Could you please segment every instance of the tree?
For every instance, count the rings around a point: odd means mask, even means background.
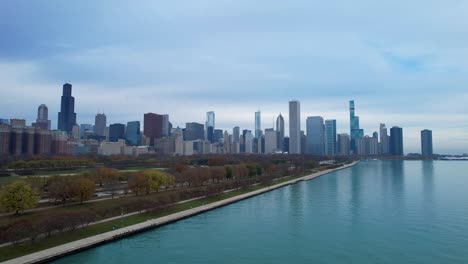
[[[5,187],[0,194],[0,203],[7,211],[11,212],[15,212],[16,215],[22,212],[27,209],[34,208],[40,199],[30,185],[22,181],[18,181],[10,184]]]
[[[91,180],[87,178],[78,178],[73,185],[74,190],[73,191],[73,192],[78,199],[79,199],[81,204],[82,204],[84,200],[87,200],[91,198],[94,193],[96,187],[94,181]]]
[[[55,201],[61,200],[64,203],[68,200],[74,196],[74,192],[73,181],[70,180],[70,178],[63,178],[55,180],[51,183],[50,184],[48,188],[49,194],[50,197],[55,199]]]
[[[97,168],[95,173],[97,182],[99,183],[100,187],[102,187],[103,183],[111,182],[119,179],[119,173],[117,170],[109,168],[104,167],[100,167],[98,168]]]
[[[233,171],[231,166],[225,166],[226,172],[226,178],[229,179],[233,178]]]

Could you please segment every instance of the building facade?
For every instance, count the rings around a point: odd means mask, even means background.
[[[433,155],[433,148],[432,135],[432,131],[427,129],[421,131],[421,153],[423,157],[428,158],[432,157]]]
[[[63,93],[61,99],[61,110],[58,114],[58,130],[64,131],[70,134],[74,125],[76,124],[76,113],[74,112],[75,104],[75,99],[72,95],[72,85],[66,82],[63,86]]]
[[[390,154],[394,156],[402,156],[404,155],[403,146],[403,129],[399,127],[395,126],[390,129]]]
[[[314,116],[312,117],[308,117],[306,121],[306,132],[307,136],[306,151],[305,153],[311,155],[324,155],[325,149],[325,134],[324,121],[322,117],[318,116]]]
[[[336,120],[325,120],[325,154],[328,155],[336,155],[337,148],[336,143],[337,134],[336,129]]]
[[[292,154],[300,154],[301,152],[301,136],[300,113],[300,102],[298,101],[290,101],[289,104],[289,153]]]

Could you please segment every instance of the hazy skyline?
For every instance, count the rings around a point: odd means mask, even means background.
[[[174,126],[184,126],[186,122],[194,121],[204,124],[207,111],[216,111],[216,128],[232,130],[235,125],[254,130],[254,111],[262,111],[262,128],[274,127],[274,121],[281,111],[288,125],[288,100],[301,100],[301,129],[305,129],[306,116],[321,116],[325,119],[337,119],[337,132],[349,133],[348,101],[354,98],[361,125],[367,135],[379,129],[379,123],[403,127],[405,152],[420,152],[420,129],[433,129],[434,153],[468,153],[468,94],[467,90],[468,62],[468,19],[465,14],[468,7],[467,1],[362,1],[354,2],[332,1],[174,1],[170,2],[148,1],[131,2],[125,1],[7,1],[0,2],[0,88],[2,97],[1,118],[25,118],[29,123],[36,119],[38,105],[47,104],[52,127],[56,127],[63,82],[70,82],[73,86],[78,123],[93,123],[96,112],[106,112],[108,124],[142,119],[145,112],[168,113]]]

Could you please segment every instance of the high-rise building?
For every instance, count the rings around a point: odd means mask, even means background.
[[[94,130],[96,135],[102,137],[106,136],[105,135],[105,131],[107,124],[106,116],[103,112],[102,114],[98,113],[95,117],[95,125]]]
[[[25,128],[26,126],[26,120],[24,119],[10,119],[10,124],[12,128]]]
[[[350,143],[352,152],[356,154],[357,150],[356,140],[363,137],[364,136],[364,132],[363,130],[359,128],[359,117],[355,115],[355,107],[354,100],[350,100],[349,102],[350,120],[350,131],[351,141]]]
[[[421,153],[423,157],[429,158],[433,156],[433,148],[432,135],[432,131],[427,129],[421,131]]]
[[[127,122],[126,141],[127,144],[133,146],[139,146],[141,143],[141,137],[140,122],[138,121],[130,121],[132,122]]]
[[[325,134],[324,122],[323,118],[319,116],[315,116],[311,117],[308,117],[306,121],[306,131],[307,137],[306,150],[305,154],[318,155],[324,155],[325,145],[325,137],[324,132]]]
[[[204,125],[199,123],[193,122],[189,123],[186,123],[186,127],[184,131],[184,140],[189,141],[196,140],[201,139],[199,140],[204,140]],[[222,130],[221,132],[221,138],[222,136]]]
[[[52,121],[48,120],[48,109],[46,105],[45,104],[41,104],[38,108],[38,112],[36,122],[31,125],[36,128],[50,130],[51,128],[51,122]]]
[[[11,127],[8,125],[4,124],[0,124],[0,157],[4,156],[8,156],[10,152],[10,137]]]
[[[0,118],[0,124],[9,125],[10,125],[9,120],[8,119]]]
[[[384,155],[388,155],[390,153],[390,149],[389,144],[390,143],[387,129],[385,124],[381,123],[380,126],[379,130],[380,134],[380,154]]]
[[[395,156],[402,156],[404,155],[403,146],[403,132],[402,128],[395,126],[390,129],[390,154],[394,155]]]
[[[215,142],[213,140],[213,135],[215,127],[215,113],[214,111],[210,111],[206,113],[206,121],[205,125],[206,129],[206,134],[205,139],[211,142],[211,143]]]
[[[244,138],[245,140],[245,153],[253,153],[253,138],[254,138],[250,130],[247,130],[247,131]]]
[[[109,141],[112,142],[119,142],[117,141],[121,139],[125,140],[125,126],[124,124],[116,123],[115,124],[111,124],[109,127]]]
[[[213,133],[213,142],[211,142],[215,144],[219,143],[222,143],[223,139],[223,130],[221,129],[215,129]]]
[[[274,130],[275,129],[267,129],[265,132],[265,140],[264,149],[265,149],[264,153],[266,154],[270,154],[276,152],[278,149],[278,139],[277,139],[279,132]]]
[[[300,102],[298,101],[290,101],[289,104],[289,135],[290,133],[289,140],[289,153],[294,154],[300,154],[301,152],[301,139],[300,116]]]
[[[240,137],[240,128],[237,126],[233,128],[233,143],[239,143]]]
[[[337,137],[338,155],[349,155],[350,153],[350,137],[348,134],[344,133],[340,134],[339,133]]]
[[[262,134],[261,125],[261,113],[262,112],[259,111],[255,112],[255,138],[260,138]]]
[[[70,134],[74,125],[76,124],[76,114],[74,111],[75,104],[75,100],[72,94],[72,85],[66,82],[63,86],[63,94],[61,98],[61,110],[58,114],[58,130],[64,131]]]
[[[360,155],[377,155],[378,153],[378,139],[375,137],[364,136],[364,137],[357,139],[356,143],[357,145],[357,154]]]
[[[163,114],[162,117],[162,137],[168,137],[170,133],[170,128],[169,115],[167,114]]]
[[[277,141],[278,141],[277,144],[279,150],[283,152],[284,151],[284,146],[285,128],[285,124],[283,116],[280,113],[276,120],[276,131],[278,132]]]
[[[150,146],[154,146],[154,139],[157,138],[161,138],[163,134],[163,115],[161,115],[153,113],[147,113],[145,114],[144,115],[144,125],[143,134],[148,138],[150,142]]]
[[[337,150],[336,143],[337,134],[336,129],[336,120],[325,120],[325,154],[328,155],[335,155]]]

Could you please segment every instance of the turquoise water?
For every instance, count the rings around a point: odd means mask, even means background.
[[[60,259],[54,263],[291,263],[468,263],[468,161],[366,161],[348,169],[335,172],[314,180],[289,186],[159,228]]]

